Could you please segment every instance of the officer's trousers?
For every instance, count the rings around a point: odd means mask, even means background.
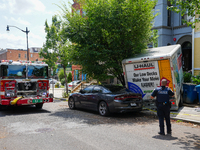
[[[165,117],[167,129],[167,133],[170,133],[171,131],[170,115],[170,107],[171,106],[167,105],[158,104],[157,110],[157,114],[159,119],[160,132],[162,133],[166,133],[164,131],[164,119]]]

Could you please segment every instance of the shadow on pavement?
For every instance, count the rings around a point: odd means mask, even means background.
[[[166,136],[161,135],[157,135],[152,137],[153,138],[161,140],[165,140],[168,141],[172,140],[176,140],[175,144],[174,142],[173,145],[181,145],[181,147],[180,148],[188,150],[195,149],[200,149],[200,136],[196,135],[197,134],[192,134],[188,132],[183,132],[188,135],[184,136],[186,137],[176,138],[178,137],[173,137],[173,134],[172,136],[170,135],[164,135]]]
[[[0,117],[2,117],[12,115],[23,115],[30,114],[45,113],[51,113],[51,112],[44,109],[40,109],[42,110],[36,108],[35,106],[21,106],[13,107],[9,106],[11,107],[4,108],[4,110],[0,111]]]
[[[137,123],[144,124],[151,123],[157,121],[156,116],[148,113],[142,112],[121,113],[114,113],[107,117],[100,116],[98,112],[81,109],[71,110],[68,108],[63,108],[65,109],[60,109],[60,110],[54,113],[52,113],[49,115],[55,116],[62,117],[66,119],[79,120],[83,123],[85,123],[90,125],[109,124],[130,124]]]
[[[180,140],[179,138],[177,142],[173,143],[173,145],[183,145],[185,146],[180,148],[184,149],[189,149],[187,150],[192,149],[200,149],[200,136],[195,134],[192,134],[188,132],[183,132],[188,135],[184,136],[186,137],[181,137]]]
[[[178,138],[177,137],[173,137],[173,135],[156,135],[151,138],[153,138],[163,140],[177,140]]]

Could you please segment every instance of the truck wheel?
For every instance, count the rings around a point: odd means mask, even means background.
[[[48,97],[53,98],[53,94],[52,93],[48,95],[50,96]]]
[[[43,103],[39,104],[37,104],[35,105],[37,109],[42,109],[43,105]]]
[[[8,108],[8,106],[2,105],[0,103],[0,111],[2,111]]]

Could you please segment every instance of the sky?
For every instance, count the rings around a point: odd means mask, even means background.
[[[51,24],[52,16],[58,14],[59,14],[60,8],[56,5],[61,5],[62,1],[66,3],[69,9],[71,9],[71,5],[73,2],[73,0],[61,0],[63,1],[57,0],[0,0],[0,49],[27,49],[26,34],[26,33],[21,31],[18,29],[14,27],[10,27],[10,32],[6,31],[7,27],[7,25],[14,26],[15,26],[23,30],[26,30],[26,26],[30,31],[28,34],[28,44],[29,48],[34,47],[38,47],[42,48],[43,44],[46,40],[45,38],[46,34],[44,29],[45,29],[44,25],[46,20],[47,20],[48,24]]]

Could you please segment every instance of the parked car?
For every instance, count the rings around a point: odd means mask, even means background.
[[[68,84],[68,90],[70,91],[76,86],[80,83],[81,83],[81,80],[75,80],[77,81],[73,81],[69,83]]]
[[[54,79],[50,78],[49,80],[49,84],[56,84],[58,81]]]
[[[70,94],[68,101],[68,104],[70,109],[81,108],[89,109],[91,110],[98,111],[100,115],[105,116],[109,115],[110,111],[111,113],[118,112],[137,111],[141,111],[142,109],[143,102],[141,94],[134,93],[127,89],[121,86],[111,85],[90,85],[85,88],[78,93],[74,93]]]

